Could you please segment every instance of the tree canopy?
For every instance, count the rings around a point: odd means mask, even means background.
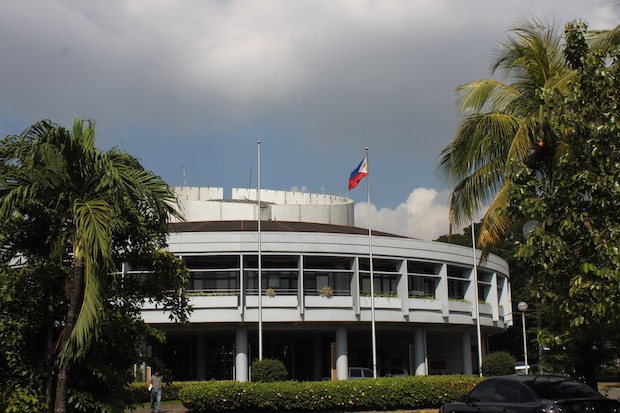
[[[546,121],[540,91],[561,89],[574,73],[565,63],[562,56],[561,35],[557,28],[541,22],[522,20],[511,30],[505,40],[500,43],[491,65],[491,73],[500,72],[510,83],[504,83],[495,79],[483,79],[465,84],[457,88],[458,104],[462,117],[453,141],[441,152],[436,171],[451,187],[450,204],[450,230],[467,225],[476,213],[485,211],[477,242],[485,248],[501,240],[505,233],[518,226],[513,217],[506,211],[511,202],[510,191],[512,183],[509,176],[514,165],[524,161],[542,176],[548,176],[552,168],[554,156],[558,147],[555,132]]]
[[[485,211],[477,242],[489,252],[503,239],[517,243],[518,266],[511,265],[511,282],[519,298],[536,304],[538,341],[546,348],[544,364],[545,371],[565,372],[585,379],[595,386],[598,367],[618,357],[617,341],[620,311],[620,256],[616,239],[620,230],[619,214],[620,126],[618,122],[619,83],[618,76],[618,28],[589,35],[585,23],[574,22],[566,25],[563,38],[544,25],[525,23],[511,32],[514,36],[501,44],[492,70],[502,69],[510,82],[506,84],[490,79],[470,83],[458,89],[463,117],[454,141],[441,153],[437,171],[454,186],[451,196],[451,226],[468,223],[476,211]],[[528,221],[539,223],[525,238],[521,234],[521,227]]]
[[[511,193],[510,213],[523,220],[534,220],[539,223],[519,248],[518,257],[533,269],[536,275],[530,278],[530,291],[551,314],[539,334],[541,342],[552,349],[570,354],[566,370],[596,383],[596,366],[604,362],[602,349],[612,347],[620,320],[620,257],[617,240],[620,233],[620,121],[618,114],[620,87],[618,56],[614,51],[589,48],[586,38],[587,26],[579,21],[566,25],[566,62],[578,75],[562,90],[541,90],[547,120],[564,149],[556,161],[550,179],[543,179],[527,163],[520,163],[513,171],[510,177],[514,183]]]
[[[70,372],[84,372],[87,365],[94,366],[104,350],[116,353],[112,371],[127,370],[129,361],[139,361],[138,343],[113,350],[119,344],[109,341],[114,329],[132,331],[139,337],[149,333],[148,328],[140,324],[139,309],[145,299],[158,302],[179,322],[187,319],[187,299],[178,293],[186,281],[187,273],[180,261],[164,249],[169,215],[179,216],[173,191],[160,178],[142,167],[137,159],[116,149],[101,151],[95,148],[95,123],[76,118],[71,131],[46,120],[35,123],[21,134],[8,136],[0,142],[0,230],[3,269],[0,287],[0,317],[14,328],[0,330],[0,364],[10,369],[0,379],[0,390],[6,403],[25,403],[21,395],[46,394],[45,404],[57,412],[67,411],[69,402],[77,410],[95,411],[100,409],[89,395],[88,380],[71,380]],[[124,261],[152,271],[147,280],[131,278],[121,271]],[[37,340],[28,341],[41,347],[24,348],[27,335],[37,336],[32,325],[41,326]],[[98,381],[109,379],[111,375],[98,371]],[[15,297],[25,297],[21,312]],[[27,298],[29,289],[35,289],[39,293]],[[30,360],[20,369],[19,362]],[[36,387],[44,381],[45,388]]]

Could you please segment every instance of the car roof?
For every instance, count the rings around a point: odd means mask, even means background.
[[[516,375],[498,376],[492,378],[497,379],[501,379],[506,380],[523,382],[523,383],[536,381],[539,382],[549,382],[549,383],[565,381],[569,380],[572,381],[576,381],[575,379],[567,376],[551,375],[541,375],[543,374],[535,375],[518,375],[514,374]]]
[[[538,397],[545,398],[562,398],[597,397],[605,398],[601,394],[584,383],[571,377],[555,375],[520,375],[516,374],[507,376],[497,376],[489,379],[497,382],[504,381],[518,382],[530,388]]]

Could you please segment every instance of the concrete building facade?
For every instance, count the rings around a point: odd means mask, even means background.
[[[163,310],[144,305],[143,314],[145,321],[165,331],[168,341],[162,345],[151,343],[151,354],[161,359],[172,372],[175,379],[231,379],[246,381],[250,379],[250,365],[262,349],[263,357],[283,360],[293,380],[347,379],[349,366],[373,368],[373,358],[379,367],[401,367],[416,375],[470,373],[478,370],[478,336],[482,345],[480,352],[485,355],[487,336],[504,331],[512,322],[511,301],[508,264],[493,254],[474,271],[473,249],[373,231],[371,244],[367,229],[354,227],[353,201],[345,197],[284,191],[261,190],[259,208],[255,189],[233,189],[231,197],[225,198],[222,188],[175,188],[188,221],[171,223],[169,250],[183,259],[192,274],[187,290],[193,309],[189,325],[172,324]],[[370,296],[372,278],[375,297]],[[262,294],[257,294],[260,282]]]

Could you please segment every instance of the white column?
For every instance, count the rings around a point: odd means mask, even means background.
[[[238,327],[236,331],[236,347],[235,364],[236,380],[242,382],[248,382],[248,350],[247,329],[244,327]]]
[[[426,338],[426,332],[424,328],[419,328],[415,330],[414,339],[415,360],[414,364],[415,368],[415,375],[428,375],[427,361]]]
[[[347,331],[345,327],[339,327],[336,331],[336,364],[337,376],[338,380],[344,380],[348,379],[348,370],[347,335]]]
[[[461,334],[462,350],[462,374],[473,374],[472,364],[471,343],[471,335],[466,332]]]
[[[196,376],[198,380],[206,380],[206,337],[202,336],[196,339]]]

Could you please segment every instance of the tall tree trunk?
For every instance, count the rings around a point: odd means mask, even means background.
[[[598,364],[598,359],[594,344],[592,340],[588,338],[584,338],[582,342],[579,345],[579,351],[578,376],[590,387],[598,391],[598,384],[596,368]]]
[[[64,349],[74,327],[79,310],[83,293],[84,273],[84,259],[81,257],[75,257],[73,264],[73,279],[70,289],[70,297],[65,326],[60,347],[60,352]],[[54,413],[67,413],[68,409],[68,392],[69,370],[69,362],[66,358],[61,360],[59,367],[56,390]]]
[[[45,365],[46,389],[47,411],[51,413],[53,412],[54,402],[54,328],[52,324],[50,324],[47,329],[46,350]],[[50,303],[49,310],[52,315],[54,310],[53,303]],[[53,320],[53,317],[49,318]]]
[[[596,367],[598,362],[594,349],[592,341],[588,341],[587,346],[583,350],[582,354],[585,355],[583,362],[583,374],[585,383],[598,392],[598,383]]]

